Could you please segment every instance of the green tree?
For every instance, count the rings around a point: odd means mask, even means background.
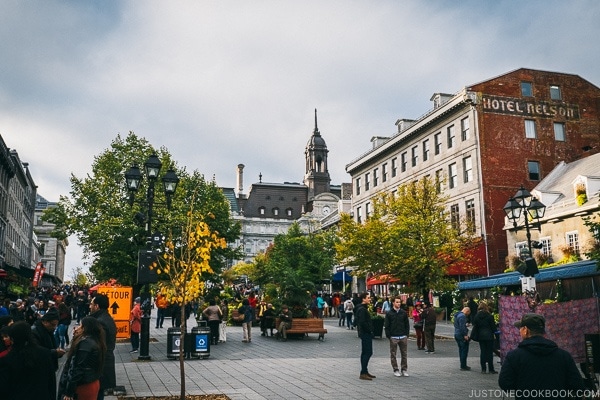
[[[194,212],[206,216],[206,221],[211,229],[230,243],[239,236],[240,228],[230,219],[228,202],[214,181],[208,183],[199,172],[188,173],[184,168],[179,168],[166,148],[155,149],[145,138],[141,138],[131,132],[123,139],[119,134],[109,147],[93,159],[91,172],[82,179],[71,174],[71,190],[69,196],[61,196],[57,206],[45,212],[44,219],[56,225],[54,235],[60,238],[73,234],[77,236],[90,270],[100,282],[115,277],[121,284],[130,285],[136,283],[138,250],[144,247],[147,241],[144,223],[133,216],[146,214],[147,206],[144,202],[136,202],[130,207],[128,200],[129,195],[125,186],[124,171],[134,164],[141,167],[151,154],[156,154],[162,162],[162,171],[172,168],[181,179],[170,210],[161,205],[167,202],[159,180],[156,184],[153,223],[153,232],[168,232],[171,227],[185,226],[186,213],[194,193],[198,193]],[[211,259],[211,267],[218,274],[233,249],[217,249]],[[141,183],[137,198],[145,200],[148,182],[144,177]]]
[[[373,200],[373,212],[364,223],[355,222],[349,214],[342,215],[339,232],[340,240],[336,247],[338,258],[342,264],[355,267],[356,273],[363,276],[369,272],[381,274],[388,274],[410,284],[417,292],[430,289],[445,290],[453,285],[446,273],[449,265],[458,262],[466,263],[464,248],[474,241],[466,232],[471,228],[465,226],[465,232],[460,232],[451,226],[445,204],[446,198],[437,191],[437,182],[426,177],[418,181],[411,182],[398,188],[397,193],[382,193]]]
[[[600,213],[593,216],[584,218],[584,224],[589,230],[592,234],[593,238],[590,242],[590,244],[587,248],[587,250],[584,254],[590,259],[597,261],[599,269],[600,267]]]
[[[335,260],[334,240],[335,236],[330,232],[324,232],[304,234],[297,223],[293,223],[286,234],[276,236],[273,244],[267,251],[263,257],[257,257],[253,276],[257,283],[264,285],[271,283],[277,285],[280,298],[288,302],[290,306],[303,306],[310,300],[310,293],[314,291],[322,281],[330,276]]]

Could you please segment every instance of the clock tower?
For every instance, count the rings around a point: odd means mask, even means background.
[[[318,129],[317,120],[317,111],[315,108],[315,125],[313,133],[309,141],[306,146],[305,152],[306,164],[306,170],[304,178],[304,183],[308,188],[308,200],[312,201],[318,194],[330,192],[330,176],[328,171],[327,158],[328,150],[325,142]]]

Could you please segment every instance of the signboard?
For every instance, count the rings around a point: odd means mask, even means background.
[[[117,338],[130,338],[129,321],[130,313],[133,301],[132,294],[132,287],[122,287],[102,286],[97,289],[97,293],[103,294],[107,296],[109,301],[109,305],[108,312],[115,322],[117,326]]]
[[[210,332],[208,333],[195,333],[191,334],[195,337],[195,348],[192,350],[198,353],[207,352],[208,350],[208,340]]]

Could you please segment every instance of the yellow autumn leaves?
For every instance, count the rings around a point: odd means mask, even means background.
[[[200,297],[203,292],[205,281],[204,274],[214,273],[209,264],[211,258],[212,250],[227,247],[226,241],[215,232],[211,231],[210,227],[203,221],[194,223],[192,213],[188,213],[187,224],[181,237],[176,240],[172,237],[166,242],[165,251],[159,258],[154,267],[157,273],[167,275],[169,279],[159,281],[159,289],[166,297],[169,302],[183,305]]]

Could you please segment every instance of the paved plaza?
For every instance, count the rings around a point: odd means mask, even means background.
[[[409,377],[395,377],[390,364],[388,340],[378,338],[374,339],[374,353],[369,365],[370,372],[378,377],[372,381],[359,380],[360,362],[359,364],[360,342],[355,331],[338,326],[337,318],[325,319],[325,326],[328,330],[324,341],[319,341],[314,333],[303,339],[290,339],[284,343],[269,337],[261,337],[259,328],[253,329],[252,343],[242,343],[242,327],[227,327],[227,342],[210,348],[210,358],[185,360],[186,394],[225,394],[234,400],[255,399],[438,399],[449,400],[483,396],[482,390],[490,397],[502,398],[491,390],[498,390],[497,375],[480,374],[478,343],[471,343],[469,363],[473,370],[466,372],[460,371],[456,343],[451,337],[453,331],[452,324],[438,323],[437,334],[447,337],[436,340],[435,354],[430,355],[418,350],[414,338],[410,339],[408,353]],[[128,396],[144,396],[179,395],[179,361],[167,359],[167,327],[171,325],[170,319],[165,320],[164,329],[154,329],[154,314],[151,324],[150,361],[138,361],[138,354],[130,354],[130,343],[118,343],[115,351],[116,359],[117,384],[125,387]],[[106,396],[107,400],[115,400],[117,396]],[[188,327],[196,323],[190,318]]]

